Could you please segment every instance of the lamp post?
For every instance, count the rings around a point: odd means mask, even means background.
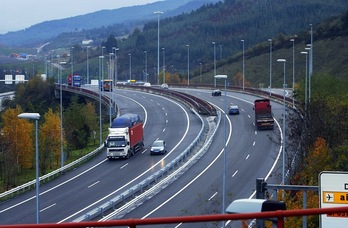
[[[307,110],[307,98],[308,100],[307,96],[308,92],[307,93],[308,84],[307,86],[308,70],[308,52],[304,51],[300,53],[306,55],[306,59],[305,74],[305,110]]]
[[[163,83],[165,83],[165,76],[166,78],[165,73],[165,48],[162,48],[163,54]]]
[[[293,109],[295,107],[294,102],[294,92],[295,76],[295,39],[290,39],[290,42],[294,43],[293,44],[293,73],[292,71],[293,75],[292,88],[293,92],[292,97],[293,97],[292,102]]]
[[[40,118],[40,114],[38,113],[23,113],[18,115],[18,118],[24,119],[35,120],[36,126],[35,131],[36,141],[35,139],[36,157],[36,216],[37,214],[36,219],[38,225],[40,223],[40,219],[39,200],[39,184],[40,186],[39,177],[39,162],[38,143],[38,121]]]
[[[145,82],[149,82],[148,81],[147,74],[148,76],[147,71],[147,51],[146,50],[144,51],[145,55]]]
[[[86,47],[87,51],[87,70],[86,68],[87,74],[87,84],[89,84],[89,46]]]
[[[131,80],[132,71],[131,64],[131,53],[127,54],[129,55],[129,80]]]
[[[222,184],[223,182],[222,191],[222,214],[225,214],[225,204],[226,186],[226,145],[227,141],[226,134],[226,115],[224,118],[224,142],[223,161],[223,177]],[[224,110],[227,110],[227,102],[226,87],[227,75],[216,75],[215,74],[214,79],[224,79],[224,87],[225,93],[224,106]],[[223,223],[223,228],[224,226],[224,221]]]
[[[102,82],[103,78],[103,60],[104,56],[99,56],[99,86],[100,84],[99,93],[99,119],[100,135],[100,145],[102,145],[102,121],[101,114],[102,116],[101,105],[101,98],[102,94],[101,94],[103,90],[103,86]]]
[[[305,48],[309,53],[309,67],[308,71],[309,69],[308,80],[308,100],[310,103],[311,97],[311,85],[312,69],[312,62],[311,58],[312,54],[312,45],[310,44],[306,44],[307,48]]]
[[[245,69],[244,54],[244,40],[240,40],[242,41],[243,55],[243,64],[242,68],[243,74],[243,89],[244,91],[245,81],[245,74],[244,69]]]
[[[270,63],[269,67],[270,71],[270,76],[269,91],[269,96],[271,96],[272,80],[272,39],[268,39],[268,40],[270,44],[270,61],[269,61]]]
[[[310,46],[311,50],[309,54],[309,83],[311,80],[311,78],[313,74],[313,28],[312,24],[310,24],[311,30],[311,41]],[[310,93],[311,95],[310,90],[310,82],[309,85],[309,102],[310,100]]]
[[[277,59],[277,62],[283,63],[283,67],[284,71],[283,76],[284,74],[283,81],[283,132],[282,136],[283,138],[282,151],[283,155],[282,160],[282,184],[285,185],[285,154],[286,138],[285,134],[286,128],[285,122],[286,118],[285,105],[285,99],[286,93],[285,89],[286,83],[286,74],[285,76],[286,70],[286,60],[284,59]]]
[[[118,64],[117,52],[119,49],[120,48],[113,47],[115,59],[115,77],[114,82],[115,86],[118,79],[118,71],[117,69],[118,67],[117,62]]]
[[[200,83],[202,83],[202,63],[200,63]]]
[[[159,45],[160,47],[160,35],[159,37],[160,31],[160,15],[164,13],[161,11],[156,11],[153,13],[157,14],[158,18],[158,46],[157,61],[157,83],[159,86],[159,64],[160,52],[159,47],[160,49]]]
[[[187,46],[187,53],[188,57],[187,68],[188,66],[187,71],[188,85],[189,87],[190,81],[190,75],[188,74],[190,74],[189,59],[189,45],[185,45]]]
[[[74,68],[73,64],[74,62],[73,53],[74,47],[71,47],[71,68],[72,72],[71,70],[72,77],[74,74]]]
[[[114,53],[109,53],[109,78],[110,80],[114,78],[113,74],[114,72],[114,68],[113,70],[114,63],[113,65],[114,58],[113,60]],[[112,109],[112,103],[110,98],[109,101],[109,126],[111,126],[112,120],[112,113],[111,115]],[[113,81],[111,81],[111,91],[113,91]],[[112,100],[114,100],[114,93],[112,93]]]
[[[212,41],[213,47],[213,55],[214,69],[214,87],[216,87],[216,77],[215,79],[216,71],[216,51],[215,44],[217,43],[213,42]]]
[[[219,52],[220,50],[219,54],[220,52],[219,58],[220,62],[222,58],[222,49],[223,45],[219,45]]]
[[[61,156],[61,167],[65,166],[64,165],[64,159],[63,142],[63,127],[62,122],[63,124],[62,104],[62,78],[61,74],[62,67],[60,66],[67,63],[65,62],[60,62],[59,80],[60,88],[60,138]]]

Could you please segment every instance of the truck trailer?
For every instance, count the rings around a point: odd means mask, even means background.
[[[273,117],[272,112],[270,101],[269,99],[258,99],[254,101],[254,108],[253,108],[255,112],[255,124],[259,130],[266,129],[273,129],[274,127],[274,121]]]
[[[142,150],[144,146],[143,123],[138,114],[133,114],[129,113],[120,116],[114,119],[110,128],[109,129],[109,133],[107,138],[104,144],[107,150],[107,157],[110,161],[112,159],[123,158],[128,158],[132,156],[137,152]]]

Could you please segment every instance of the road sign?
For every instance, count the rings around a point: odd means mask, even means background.
[[[338,172],[324,171],[319,174],[320,202],[320,207],[323,208],[337,207],[348,206],[348,172]],[[333,214],[329,214],[321,215],[321,219],[320,223],[322,228],[331,227],[348,227],[348,213],[335,213]]]

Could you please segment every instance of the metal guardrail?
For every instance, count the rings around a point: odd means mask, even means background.
[[[73,222],[90,221],[96,217],[103,216],[103,220],[118,219],[147,200],[151,198],[161,190],[177,179],[180,176],[190,167],[203,156],[208,149],[212,141],[217,129],[217,127],[220,123],[222,113],[218,112],[218,118],[214,121],[218,121],[214,127],[209,126],[211,134],[208,134],[208,138],[204,143],[204,145],[199,148],[199,151],[193,154],[193,151],[205,136],[203,133],[205,127],[205,123],[201,116],[195,111],[194,112],[202,122],[202,127],[198,135],[195,139],[179,156],[155,173],[138,184],[133,186],[115,197],[83,215],[74,220]],[[112,209],[114,211],[106,217],[104,213]],[[120,207],[116,208],[118,204]]]

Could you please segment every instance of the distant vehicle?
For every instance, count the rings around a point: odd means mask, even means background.
[[[170,88],[169,87],[168,84],[165,83],[161,85],[161,88],[166,89]]]
[[[69,74],[67,78],[67,84],[70,86],[81,87],[81,76],[79,75],[75,75]]]
[[[156,140],[152,145],[150,151],[150,155],[163,154],[165,154],[167,152],[167,148],[165,140]]]
[[[254,101],[254,108],[253,108],[255,112],[255,125],[256,125],[258,129],[273,129],[274,127],[274,121],[273,117],[272,112],[270,101],[269,99],[258,99]]]
[[[143,149],[144,146],[143,123],[138,114],[129,113],[120,116],[114,119],[110,128],[109,129],[109,134],[104,144],[107,150],[107,158],[109,159],[124,158],[128,158],[133,155],[137,152]]]
[[[104,91],[108,91],[112,92],[113,90],[113,80],[109,79],[104,79],[106,80],[101,80],[100,83],[100,88],[101,92],[102,90]]]
[[[212,92],[212,96],[221,96],[221,91],[217,89],[218,90],[213,90]]]
[[[236,105],[231,105],[229,108],[229,115],[238,115],[239,113],[239,107]]]
[[[146,82],[142,85],[146,87],[151,87],[151,83],[147,82]]]

